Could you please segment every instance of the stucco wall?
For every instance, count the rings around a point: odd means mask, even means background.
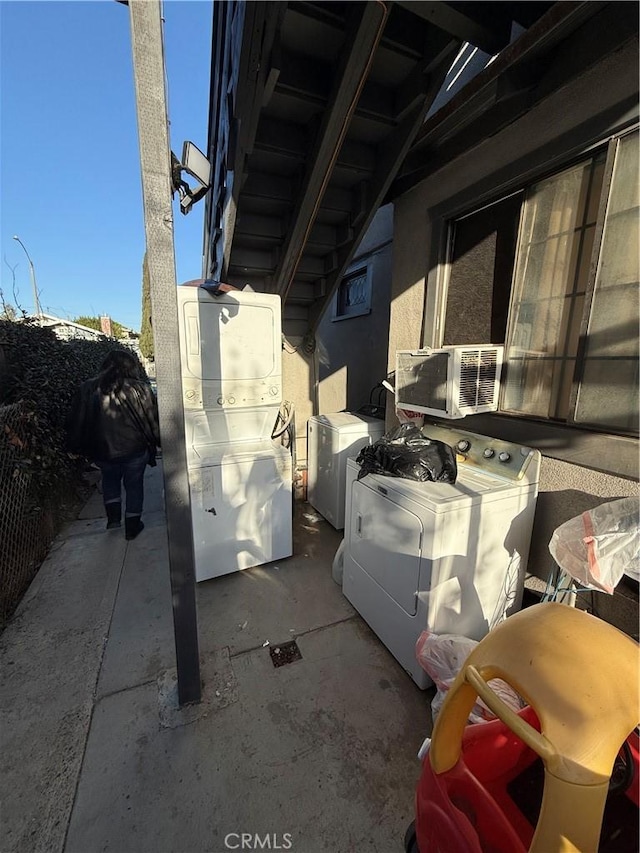
[[[371,389],[386,376],[387,370],[390,289],[392,269],[392,246],[387,242],[363,256],[361,260],[369,260],[372,266],[372,301],[370,314],[333,321],[333,305],[329,308],[319,327],[316,337],[319,386],[318,391],[318,413],[326,413],[356,409],[369,402]]]
[[[316,348],[314,353],[305,352],[302,338],[288,338],[283,353],[284,398],[294,401],[296,410],[296,463],[303,468],[307,461],[306,433],[308,420],[316,411],[320,414],[356,409],[369,402],[371,389],[386,376],[389,320],[389,307],[392,270],[392,253],[393,205],[388,205],[379,210],[356,252],[351,267],[362,261],[370,261],[372,269],[372,297],[370,313],[334,322],[335,299],[329,303],[316,332]]]
[[[539,495],[536,510],[528,567],[529,573],[546,581],[555,564],[547,546],[554,530],[566,521],[605,502],[618,498],[633,497],[640,499],[640,488],[636,482],[604,474],[554,459],[543,458]],[[633,636],[638,634],[638,596],[623,580],[611,596],[601,592],[581,596],[580,606],[591,608],[602,618]]]
[[[579,80],[573,81],[511,125],[451,162],[395,201],[394,246],[389,364],[393,369],[395,349],[442,344],[442,333],[440,312],[442,277],[437,265],[442,254],[443,220],[469,210],[516,188],[523,176],[560,167],[571,156],[633,120],[637,113],[637,45],[635,40],[590,69]],[[529,568],[530,573],[545,579],[553,565],[548,546],[553,530],[566,520],[609,499],[640,495],[637,482],[544,456]],[[637,633],[637,597],[603,596],[598,596],[601,615],[631,633]]]
[[[576,131],[586,122],[600,116],[598,133],[605,135],[608,129],[614,129],[637,119],[638,67],[638,50],[635,39],[599,63],[586,70],[581,78],[571,81],[503,130],[485,139],[471,150],[454,159],[406,195],[406,200],[413,199],[413,204],[432,209],[446,202],[448,206],[457,194],[489,177],[490,181],[480,189],[487,195],[495,197],[508,182],[537,161],[540,166],[553,170],[555,161],[561,162],[567,157],[567,149],[574,144]],[[587,144],[597,140],[583,139]],[[399,202],[396,201],[396,223]]]
[[[306,449],[306,432],[307,420],[313,413],[313,355],[309,355],[304,351],[302,338],[291,338],[286,340],[282,355],[283,387],[283,398],[294,403],[295,411],[296,442],[295,453],[296,465],[305,465],[307,456]]]
[[[333,322],[331,309],[324,318],[317,332],[318,398],[318,413],[336,412],[345,409],[352,411],[369,402],[371,392],[375,385],[385,378],[387,371],[387,360],[392,246],[388,243],[370,256],[372,265],[372,298],[371,313]],[[377,401],[377,392],[372,400]]]
[[[548,544],[555,529],[566,521],[609,500],[620,498],[637,496],[640,500],[640,488],[636,482],[594,471],[558,460],[544,457],[542,465],[539,492],[529,564],[530,572],[541,578],[546,579],[553,567],[553,560],[548,550]]]
[[[350,267],[366,262],[371,265],[372,283],[371,309],[368,314],[335,320],[335,297],[328,305],[316,332],[316,351],[317,411],[321,414],[356,409],[369,402],[371,390],[386,376],[392,263],[393,205],[387,205],[378,211],[357,250]],[[377,392],[372,401],[377,402]]]

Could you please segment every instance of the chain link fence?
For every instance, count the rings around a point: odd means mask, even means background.
[[[12,614],[45,557],[56,532],[58,511],[62,490],[52,489],[45,502],[38,496],[37,477],[30,470],[26,426],[30,413],[22,402],[0,407],[0,628],[4,626],[8,618]]]

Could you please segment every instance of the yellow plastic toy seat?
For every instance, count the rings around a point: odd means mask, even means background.
[[[608,786],[613,764],[624,741],[640,720],[640,650],[632,639],[605,622],[582,611],[556,603],[543,603],[523,610],[499,625],[472,651],[450,689],[434,727],[429,756],[434,774],[449,772],[460,759],[462,733],[477,696],[544,761],[545,783],[541,809],[530,853],[554,853],[561,851],[597,851]],[[487,683],[494,678],[504,679],[532,706],[540,722],[539,733],[498,698]]]

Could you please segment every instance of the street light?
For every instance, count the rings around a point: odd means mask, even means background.
[[[36,315],[39,319],[42,315],[39,299],[36,281],[34,265],[26,248],[18,236],[14,234],[13,239],[17,241],[21,246],[25,253],[29,263],[30,269],[31,281],[34,295],[35,309]]]

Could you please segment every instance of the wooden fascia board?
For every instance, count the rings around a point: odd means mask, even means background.
[[[497,79],[507,70],[539,59],[541,54],[549,50],[578,26],[603,8],[606,4],[597,0],[588,0],[581,2],[566,1],[557,3],[547,12],[526,32],[501,52],[494,62],[474,78],[442,108],[424,124],[416,138],[413,148],[417,150],[423,145],[428,146],[432,140],[440,138],[450,127],[464,122],[464,116],[468,115],[472,118],[489,102],[494,102],[497,89]]]
[[[228,153],[228,162],[234,171],[231,197],[225,212],[223,228],[224,251],[222,268],[220,277],[225,280],[229,267],[239,199],[244,177],[242,173],[246,155],[250,153],[253,147],[270,68],[271,53],[287,6],[287,2],[268,2],[262,1],[242,4],[244,15],[241,53],[237,80],[239,81],[235,94],[236,103],[235,112],[238,119],[238,132],[235,138],[235,150]]]
[[[546,95],[580,72],[577,57],[573,53],[561,54],[556,67],[549,74],[547,63],[542,60],[542,55],[561,48],[558,44],[558,35],[569,36],[582,24],[594,47],[593,57],[597,58],[613,51],[624,41],[626,31],[625,22],[618,14],[614,24],[603,31],[597,20],[587,20],[583,14],[590,10],[574,10],[572,17],[574,24],[569,30],[569,21],[563,18],[563,29],[546,30],[536,52],[532,47],[516,60],[502,69],[466,101],[466,105],[457,109],[435,129],[423,136],[419,147],[414,146],[405,160],[401,174],[395,180],[386,199],[390,201],[406,192],[454,158],[514,121]],[[602,4],[594,3],[597,12],[602,9]]]
[[[369,3],[352,5],[353,22],[345,35],[345,48],[335,75],[336,84],[323,118],[317,139],[309,158],[309,164],[294,209],[292,224],[282,248],[282,255],[274,278],[275,290],[285,297],[292,282],[310,230],[343,140],[374,51],[380,37],[388,13],[383,5]]]
[[[429,23],[434,25],[447,32],[462,42],[466,41],[487,53],[494,54],[503,48],[508,44],[510,32],[510,23],[505,19],[494,26],[490,27],[485,26],[472,18],[453,8],[449,3],[438,0],[434,2],[423,2],[423,0],[398,0],[398,5]]]
[[[223,83],[223,71],[225,64],[229,4],[220,3],[212,6],[212,43],[209,100],[207,153],[212,166],[213,183],[210,191],[205,197],[204,228],[203,275],[206,277],[215,274],[220,259],[217,247],[214,243],[214,234],[220,229],[222,224],[217,217],[217,204],[220,192],[220,166],[224,153],[219,142],[221,126],[220,108]]]

